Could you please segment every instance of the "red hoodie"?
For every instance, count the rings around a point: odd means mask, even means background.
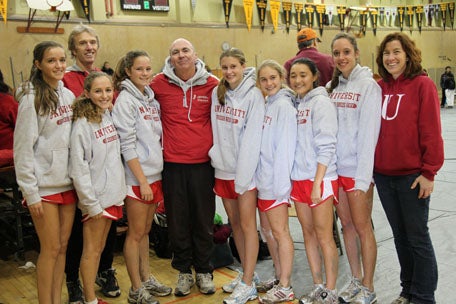
[[[375,154],[374,171],[381,174],[393,176],[404,175],[419,173],[428,179],[432,181],[443,164],[444,156],[443,140],[441,134],[440,103],[436,87],[432,80],[428,76],[421,75],[411,79],[406,79],[402,75],[395,80],[391,78],[388,82],[380,79],[379,84],[382,89],[382,114],[381,127]]]
[[[18,103],[11,94],[4,93],[0,92],[0,149],[13,149],[13,138],[14,130],[16,122],[18,110]]]

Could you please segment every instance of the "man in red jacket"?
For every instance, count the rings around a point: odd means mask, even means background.
[[[164,200],[173,255],[172,266],[179,271],[178,281],[174,292],[175,296],[186,296],[195,282],[191,268],[195,268],[196,276],[196,282],[202,294],[212,294],[216,291],[212,278],[212,268],[210,261],[213,248],[212,228],[215,211],[215,196],[213,192],[214,178],[214,172],[209,159],[208,152],[212,145],[211,113],[211,97],[213,89],[217,86],[219,80],[206,71],[204,62],[199,59],[192,44],[187,39],[179,38],[171,44],[169,57],[165,61],[163,72],[159,74],[152,80],[151,87],[155,93],[155,97],[160,104],[163,133],[163,153],[164,157],[163,184]]]

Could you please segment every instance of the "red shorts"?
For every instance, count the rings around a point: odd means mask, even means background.
[[[312,180],[292,181],[292,186],[291,199],[295,202],[304,203],[308,204],[311,208],[315,207],[332,197],[334,198],[334,205],[336,205],[338,201],[338,180],[330,180],[324,179],[321,184],[321,191],[322,201],[318,204],[313,204],[311,200],[311,195],[313,184],[314,183]]]
[[[338,177],[339,185],[345,192],[353,192],[355,189],[355,179],[350,177],[340,176]]]
[[[234,180],[224,180],[215,178],[215,182],[213,190],[216,195],[222,198],[229,199],[237,199],[238,195],[235,191]]]
[[[112,206],[103,210],[103,212],[102,216],[109,219],[113,220],[117,220],[123,217],[123,206]],[[83,213],[81,222],[85,222],[91,219],[88,214],[84,214]]]
[[[127,197],[129,197],[140,202],[147,204],[157,204],[163,201],[162,182],[163,181],[159,180],[151,184],[150,185],[151,188],[154,196],[152,200],[148,201],[141,199],[140,186],[133,186],[127,185]]]
[[[75,190],[73,189],[67,191],[50,195],[44,196],[41,199],[42,202],[44,202],[61,205],[67,205],[76,203],[78,200],[77,194]],[[23,207],[27,207],[27,203],[25,199],[24,199],[22,203]]]
[[[291,207],[291,205],[288,201],[276,202],[278,200],[268,200],[258,199],[257,201],[257,205],[258,209],[262,212],[265,212],[281,205],[286,204],[289,206],[287,207]]]

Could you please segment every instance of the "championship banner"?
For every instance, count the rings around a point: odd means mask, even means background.
[[[406,12],[407,16],[407,22],[409,27],[410,33],[412,33],[413,25],[413,20],[416,8],[417,7],[411,6],[407,6]]]
[[[300,31],[304,22],[304,14],[303,12],[304,8],[303,3],[294,3],[295,8],[296,20],[297,28],[298,32]]]
[[[345,18],[346,14],[346,7],[344,6],[337,6],[337,11],[339,22],[340,30],[343,31],[344,31]]]
[[[84,14],[89,23],[90,23],[90,0],[80,0],[80,3],[83,9]]]
[[[278,26],[278,22],[280,7],[280,1],[276,1],[272,0],[270,2],[270,9],[271,17],[273,25],[274,32],[277,31]]]
[[[455,4],[456,3],[452,2],[448,4],[448,6],[450,17],[451,27],[453,30],[454,22],[454,18]]]
[[[318,18],[317,21],[319,29],[320,35],[321,37],[323,34],[323,30],[324,20],[323,20],[325,13],[326,10],[324,5],[317,5],[316,8]]]
[[[415,11],[417,22],[418,27],[420,34],[422,29],[422,24],[424,12],[423,6],[419,5],[420,6],[417,6]]]
[[[398,6],[397,9],[397,13],[399,17],[399,24],[400,30],[402,33],[403,29],[404,21],[405,7],[403,6]]]
[[[376,9],[370,9],[370,15],[373,31],[374,36],[376,36],[377,27],[378,21],[378,10]]]
[[[447,3],[440,3],[439,6],[441,14],[442,22],[442,24],[445,32],[446,27],[446,23],[447,7]]]
[[[379,7],[378,10],[378,20],[381,25],[384,25],[385,19],[385,7]]]
[[[7,4],[8,0],[0,0],[0,13],[2,17],[5,24],[7,23]]]
[[[333,17],[336,11],[336,7],[333,5],[327,5],[326,7],[326,11],[328,18],[328,23],[330,26],[332,25]]]
[[[262,31],[264,31],[265,23],[266,12],[267,4],[267,0],[256,0],[257,7],[260,21],[260,26]]]
[[[229,28],[229,21],[232,5],[233,0],[222,0],[224,12],[225,18],[226,27]]]
[[[307,21],[307,26],[311,28],[313,27],[314,23],[314,17],[315,7],[312,5],[308,4],[306,5],[305,6],[305,13]]]
[[[250,31],[252,23],[253,7],[253,0],[243,0],[243,3],[245,15],[248,31]]]
[[[364,10],[359,11],[360,24],[361,30],[362,35],[365,36],[366,32],[367,19],[368,13],[368,9]]]
[[[289,33],[289,31],[291,23],[291,18],[292,2],[286,1],[285,0],[282,4],[283,14],[283,19],[285,20],[285,24],[287,33]]]

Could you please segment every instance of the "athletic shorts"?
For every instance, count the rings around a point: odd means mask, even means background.
[[[152,200],[148,201],[141,199],[140,186],[135,186],[127,185],[127,197],[129,197],[145,204],[157,204],[163,201],[162,181],[160,180],[150,184],[151,188],[154,196]]]
[[[44,196],[41,199],[42,202],[50,203],[54,204],[63,205],[68,205],[76,203],[78,199],[76,191],[73,189],[67,191],[50,195]],[[22,205],[27,208],[27,203],[25,199],[22,201]]]
[[[278,200],[270,200],[258,199],[257,201],[257,205],[258,209],[262,212],[265,212],[270,210],[281,205],[286,204],[289,206],[287,207],[291,207],[291,205],[288,201],[276,202]]]
[[[344,188],[342,189],[346,192],[353,192],[355,189],[355,179],[350,177],[340,176],[338,177],[339,183],[339,187]],[[374,181],[373,178],[371,183],[374,184]]]
[[[105,209],[103,211],[102,217],[104,217],[113,220],[117,220],[123,217],[123,207],[122,205],[118,206],[114,205],[116,206],[112,206]],[[81,222],[85,222],[91,219],[88,214],[84,214],[83,213]]]
[[[213,190],[216,195],[222,198],[229,199],[236,199],[238,198],[239,194],[235,192],[235,189],[234,180],[224,180],[216,178],[215,177],[215,182]],[[254,190],[256,186],[252,185],[251,186],[248,191]]]
[[[292,181],[292,185],[291,198],[295,203],[304,203],[308,204],[310,208],[316,207],[331,197],[335,198],[333,203],[335,206],[338,202],[338,187],[339,187],[337,178],[334,180],[324,179],[321,184],[321,189],[322,201],[318,204],[312,203],[311,198],[312,187],[314,182],[310,180]]]

